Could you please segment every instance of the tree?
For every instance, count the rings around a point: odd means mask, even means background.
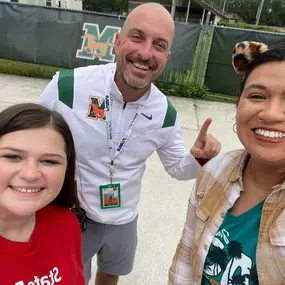
[[[270,2],[270,6],[264,12],[266,24],[272,26],[278,26],[280,27],[285,26],[285,0],[271,0]]]
[[[285,0],[265,0],[260,20],[260,25],[279,26],[285,26]],[[260,4],[260,0],[228,0],[228,4],[227,9],[228,12],[237,14],[244,19],[247,23],[251,24],[255,24],[257,11]]]
[[[242,257],[243,249],[242,244],[236,241],[231,241],[228,245],[227,249],[228,251],[228,255],[230,256],[231,260],[231,264],[229,270],[228,276],[228,280],[230,280],[230,277],[231,269],[235,259],[241,259]]]
[[[261,0],[213,0],[208,0],[222,9],[224,1],[226,1],[226,11],[230,13],[234,13],[239,15],[245,22],[251,24],[255,24],[256,20],[256,16],[258,9]],[[278,26],[282,27],[285,26],[285,0],[265,0],[264,5],[260,20],[260,25]],[[129,0],[83,0],[83,9],[85,10],[101,12],[110,13],[115,12],[120,14],[125,11],[126,13],[128,10]],[[166,4],[171,5],[177,1],[175,0],[152,0],[152,2],[156,2],[162,4]],[[184,0],[182,4],[186,7],[189,0]],[[141,0],[141,2],[148,2],[151,0]]]
[[[256,15],[260,2],[260,0],[237,0],[239,1],[233,0],[229,0],[228,3],[228,11],[239,15],[242,18],[248,23],[250,24],[254,24],[256,19]]]
[[[214,245],[213,246],[209,252],[208,255],[208,259],[211,260],[214,265],[214,272],[217,272],[217,270],[218,264],[223,271],[224,271],[227,265],[228,260],[228,256],[226,252],[222,249],[221,248]],[[209,265],[211,264],[206,264]]]
[[[173,1],[171,0],[162,0],[160,1],[150,1],[153,2],[157,2],[161,4],[167,4],[171,5]]]
[[[125,11],[127,12],[128,11],[129,1],[127,0],[83,0],[83,9],[86,10],[100,12],[114,12],[121,13]],[[151,1],[145,0],[140,1],[136,0],[139,2],[154,2],[162,4],[167,4],[171,5],[172,4],[172,0],[155,0]]]
[[[104,12],[109,13],[114,12],[121,13],[125,11],[128,11],[128,0],[103,0],[105,1],[99,0],[83,0],[83,9],[86,10],[100,12]]]

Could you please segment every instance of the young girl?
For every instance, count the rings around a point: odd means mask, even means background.
[[[70,208],[78,205],[76,189],[74,184],[75,162],[75,153],[72,135],[67,124],[59,114],[42,106],[28,103],[12,106],[0,113],[0,252],[1,284],[10,285],[84,285],[83,270],[81,258],[81,232],[79,223]]]

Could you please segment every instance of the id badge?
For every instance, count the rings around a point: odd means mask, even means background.
[[[115,208],[121,206],[120,189],[120,184],[108,184],[106,185],[101,185],[100,187],[100,191],[101,209]]]

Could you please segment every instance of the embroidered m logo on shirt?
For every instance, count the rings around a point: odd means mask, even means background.
[[[87,118],[96,119],[100,119],[98,120],[104,121],[106,120],[105,115],[105,99],[103,99],[98,97],[94,97],[90,96],[89,99],[89,105],[88,107]]]

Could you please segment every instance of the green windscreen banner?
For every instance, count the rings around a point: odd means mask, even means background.
[[[285,34],[269,33],[260,31],[244,30],[221,27],[215,27],[213,39],[209,58],[207,68],[205,80],[205,85],[209,88],[211,92],[235,95],[239,95],[241,77],[234,72],[232,65],[232,51],[236,43],[243,41],[254,41],[266,43],[270,47],[277,47],[285,44]]]
[[[111,16],[85,11],[65,10],[67,9],[34,6],[12,3],[0,2],[0,58],[32,63],[68,68],[72,68],[89,65],[103,64],[115,62],[115,51],[114,46],[116,34],[120,31],[125,19],[117,16]],[[201,27],[198,25],[190,25],[176,24],[176,33],[173,45],[171,58],[169,62],[169,66],[181,69],[191,69],[197,43]]]

